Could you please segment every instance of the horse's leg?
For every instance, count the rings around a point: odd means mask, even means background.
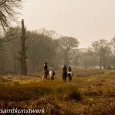
[[[71,82],[72,80],[72,74],[71,76]]]
[[[53,77],[53,73],[52,75],[52,83],[54,79]]]
[[[50,76],[50,83],[51,81],[51,70],[49,74]]]
[[[65,77],[65,81],[66,83],[67,74],[66,72]]]
[[[66,82],[66,77],[63,73],[63,82]]]
[[[53,73],[51,77],[51,82],[53,82]]]
[[[46,80],[46,75],[44,75],[44,83]]]
[[[69,82],[70,78],[69,80],[69,74],[67,74],[68,80]]]
[[[66,79],[64,75],[63,81],[66,82]]]
[[[45,75],[43,75],[44,83],[45,81]]]
[[[47,74],[46,76],[46,83],[47,81]]]
[[[48,82],[47,81],[47,78],[45,77],[47,77],[45,73],[44,81]]]
[[[66,82],[66,76],[64,76],[64,82]]]
[[[52,75],[50,75],[50,82],[52,82]]]
[[[71,80],[71,76],[69,76],[69,83]]]
[[[45,74],[44,76],[44,83],[45,81]]]
[[[71,81],[71,75],[69,75],[69,81]]]
[[[66,75],[64,75],[64,82],[66,82]]]
[[[63,77],[63,83],[64,81],[64,75]]]
[[[51,75],[49,73],[50,77],[50,83],[51,81]]]
[[[52,82],[52,75],[50,75],[50,82]]]
[[[53,79],[54,73],[52,70],[52,83],[53,81],[54,77]]]

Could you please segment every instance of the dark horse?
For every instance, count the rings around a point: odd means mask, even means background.
[[[67,72],[68,71],[63,71],[62,78],[64,83],[65,81],[66,83]]]

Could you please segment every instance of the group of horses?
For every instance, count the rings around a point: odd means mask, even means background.
[[[44,82],[47,82],[47,77],[49,74],[50,78],[51,83],[54,79],[54,76],[53,71],[49,70],[51,71],[45,70],[43,72],[43,78]],[[66,78],[69,77],[69,81],[73,80],[72,79],[73,73],[68,71],[67,73],[67,71],[63,71],[62,76],[63,82],[66,82]]]
[[[66,83],[66,78],[69,77],[69,81],[73,80],[72,79],[73,73],[68,71],[67,73],[67,71],[63,71],[62,78],[64,83],[65,81]]]

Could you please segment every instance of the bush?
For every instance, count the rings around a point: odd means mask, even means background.
[[[76,91],[77,90],[73,90],[69,92],[68,92],[67,96],[65,98],[66,100],[70,100],[74,99],[78,101],[82,100],[82,96],[81,96],[80,92]]]
[[[13,85],[20,85],[19,81],[15,82],[14,81]]]
[[[82,96],[79,90],[78,89],[77,85],[69,84],[71,85],[67,85],[59,87],[55,89],[55,93],[56,97],[60,100],[65,100],[66,101],[73,100],[73,99],[78,101],[82,100]]]

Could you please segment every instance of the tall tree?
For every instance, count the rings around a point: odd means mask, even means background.
[[[27,52],[28,60],[28,64],[32,63],[31,64],[33,71],[36,69],[38,70],[39,68],[39,70],[42,69],[43,65],[45,61],[48,61],[48,65],[49,63],[50,53],[51,47],[50,49],[51,38],[50,38],[46,35],[43,34],[45,33],[38,33],[37,31],[29,32],[28,30],[27,34],[29,37],[27,40],[27,44],[29,47],[28,51]]]
[[[64,65],[67,65],[68,67],[71,56],[70,53],[73,49],[77,49],[77,48],[79,44],[79,43],[76,38],[70,37],[69,37],[63,36],[65,37],[61,37],[59,40],[59,48],[63,55],[64,63]]]
[[[18,53],[21,55],[21,59],[20,57],[16,57],[16,59],[18,59],[20,61],[21,65],[21,75],[27,75],[27,59],[26,52],[28,47],[24,45],[27,44],[25,42],[28,37],[26,37],[26,29],[24,25],[24,21],[23,18],[21,22],[22,24],[22,29],[21,42],[21,52],[19,49]]]
[[[107,65],[106,61],[107,61],[109,54],[110,56],[111,50],[111,45],[108,41],[104,39],[100,39],[99,41],[96,41],[92,43],[92,48],[91,46],[90,51],[92,52],[92,56],[93,54],[96,58],[98,60],[100,69],[102,69],[102,65],[104,68],[105,69]]]
[[[16,54],[18,54],[17,52],[19,48],[18,49],[19,45],[19,41],[18,38],[19,38],[21,31],[20,33],[20,28],[18,27],[14,27],[16,28],[9,28],[11,29],[4,34],[4,39],[0,39],[0,53],[1,51],[0,56],[2,59],[0,59],[1,60],[0,65],[6,65],[5,68],[6,71],[6,67],[8,71],[13,71],[17,70],[17,63],[18,61],[14,58],[19,55]],[[14,31],[16,32],[11,35],[12,30],[16,30]],[[7,35],[11,34],[10,35],[10,36]],[[6,61],[3,61],[4,60]]]
[[[14,72],[15,72],[20,69],[20,62],[14,57],[20,57],[20,53],[19,55],[18,50],[21,50],[21,39],[20,41],[21,28],[20,27],[16,27],[14,28],[16,31],[14,35],[9,37],[9,41],[10,40],[12,41],[8,42],[8,48],[9,52],[7,51],[9,53],[10,57],[8,57],[12,60],[10,62],[12,63],[10,64],[14,67],[10,67],[13,68]]]

